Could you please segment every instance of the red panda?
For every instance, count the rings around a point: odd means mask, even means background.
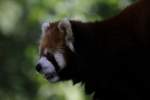
[[[40,58],[36,67],[37,71],[45,75],[46,78],[51,82],[55,82],[63,80],[67,80],[71,79],[75,82],[81,82],[85,83],[85,88],[87,93],[95,92],[93,100],[108,100],[112,99],[119,100],[141,100],[150,99],[149,95],[150,83],[150,75],[149,70],[150,62],[149,64],[150,51],[149,47],[150,47],[150,2],[147,0],[140,0],[128,7],[124,10],[118,15],[106,20],[98,22],[90,22],[84,23],[79,21],[69,20],[66,19],[61,21],[50,23],[44,23],[42,27],[42,35],[40,41]]]

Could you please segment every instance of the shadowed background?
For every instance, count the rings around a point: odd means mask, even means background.
[[[90,96],[85,95],[83,86],[80,84],[72,85],[72,81],[68,81],[55,84],[51,84],[46,81],[41,75],[36,72],[35,67],[36,61],[38,58],[38,40],[40,36],[41,30],[40,31],[42,22],[47,21],[54,21],[59,20],[65,18],[80,20],[85,21],[83,22],[90,21],[95,21],[102,20],[108,18],[117,14],[124,8],[134,2],[136,0],[77,0],[0,0],[0,100],[91,100]]]

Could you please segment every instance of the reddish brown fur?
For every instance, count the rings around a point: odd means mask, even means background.
[[[47,29],[45,33],[42,37],[40,43],[40,47],[42,50],[46,48],[52,50],[50,51],[55,51],[56,49],[60,49],[64,48],[65,42],[65,33],[60,31],[58,28],[58,22],[54,23],[50,23],[50,25]]]

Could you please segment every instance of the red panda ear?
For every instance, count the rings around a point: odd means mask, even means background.
[[[71,29],[71,25],[69,20],[67,19],[65,19],[61,21],[58,23],[58,29],[62,32],[69,32],[67,31]]]
[[[62,32],[66,33],[65,36],[66,34],[65,38],[66,44],[73,52],[74,50],[73,43],[74,39],[73,38],[73,34],[71,24],[69,20],[65,19],[61,21],[58,23],[58,29]]]
[[[42,34],[45,34],[47,30],[50,25],[50,23],[49,22],[45,22],[42,24],[41,31],[42,29]]]

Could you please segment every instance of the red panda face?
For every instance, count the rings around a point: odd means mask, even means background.
[[[57,72],[62,70],[66,65],[66,61],[65,48],[67,47],[72,51],[74,51],[73,44],[73,38],[72,34],[71,25],[69,21],[68,20],[64,20],[64,21],[52,23],[44,23],[42,26],[42,35],[40,41],[39,50],[40,54],[40,58],[36,67],[37,71],[45,75],[45,76],[49,81],[54,82],[59,80],[59,77]]]
[[[54,52],[59,49],[63,49],[65,45],[65,33],[60,31],[59,32],[58,26],[57,28],[58,23],[50,23],[50,25],[46,28],[44,33],[42,33],[42,36],[40,41],[40,45],[41,53],[45,53],[43,51],[44,49],[48,49],[49,51]]]

